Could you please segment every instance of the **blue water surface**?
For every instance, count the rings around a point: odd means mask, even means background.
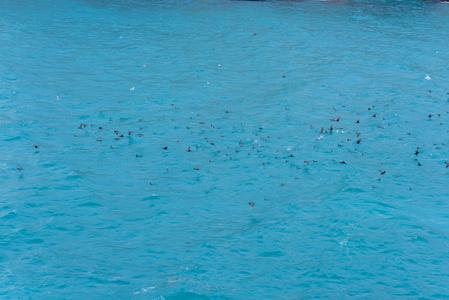
[[[4,299],[250,299],[356,298],[365,299],[419,298],[432,299],[449,298],[449,169],[445,163],[449,161],[449,4],[430,1],[261,1],[193,0],[187,1],[1,0],[0,11],[0,297]]]

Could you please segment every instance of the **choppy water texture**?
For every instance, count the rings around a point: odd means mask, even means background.
[[[444,162],[449,162],[449,5],[436,2],[406,1],[270,2],[206,1],[39,1],[0,1],[0,229],[1,253],[0,294],[1,298],[134,299],[198,299],[393,298],[401,297],[449,298],[449,170]]]

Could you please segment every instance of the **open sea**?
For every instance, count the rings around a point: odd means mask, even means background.
[[[449,53],[449,3],[412,0],[297,1],[165,0],[0,0],[0,299],[214,299],[449,299]]]

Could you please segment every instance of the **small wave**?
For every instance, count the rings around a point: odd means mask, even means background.
[[[136,294],[146,293],[150,291],[155,289],[155,287],[146,287],[148,288],[143,288],[139,291],[133,292],[133,294],[138,295]]]

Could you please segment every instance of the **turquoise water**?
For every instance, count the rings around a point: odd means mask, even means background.
[[[411,1],[261,2],[223,1],[57,1],[0,1],[0,297],[8,299],[49,298],[60,299],[184,299],[419,298],[449,298],[449,170],[444,163],[449,161],[449,4],[434,2]]]

